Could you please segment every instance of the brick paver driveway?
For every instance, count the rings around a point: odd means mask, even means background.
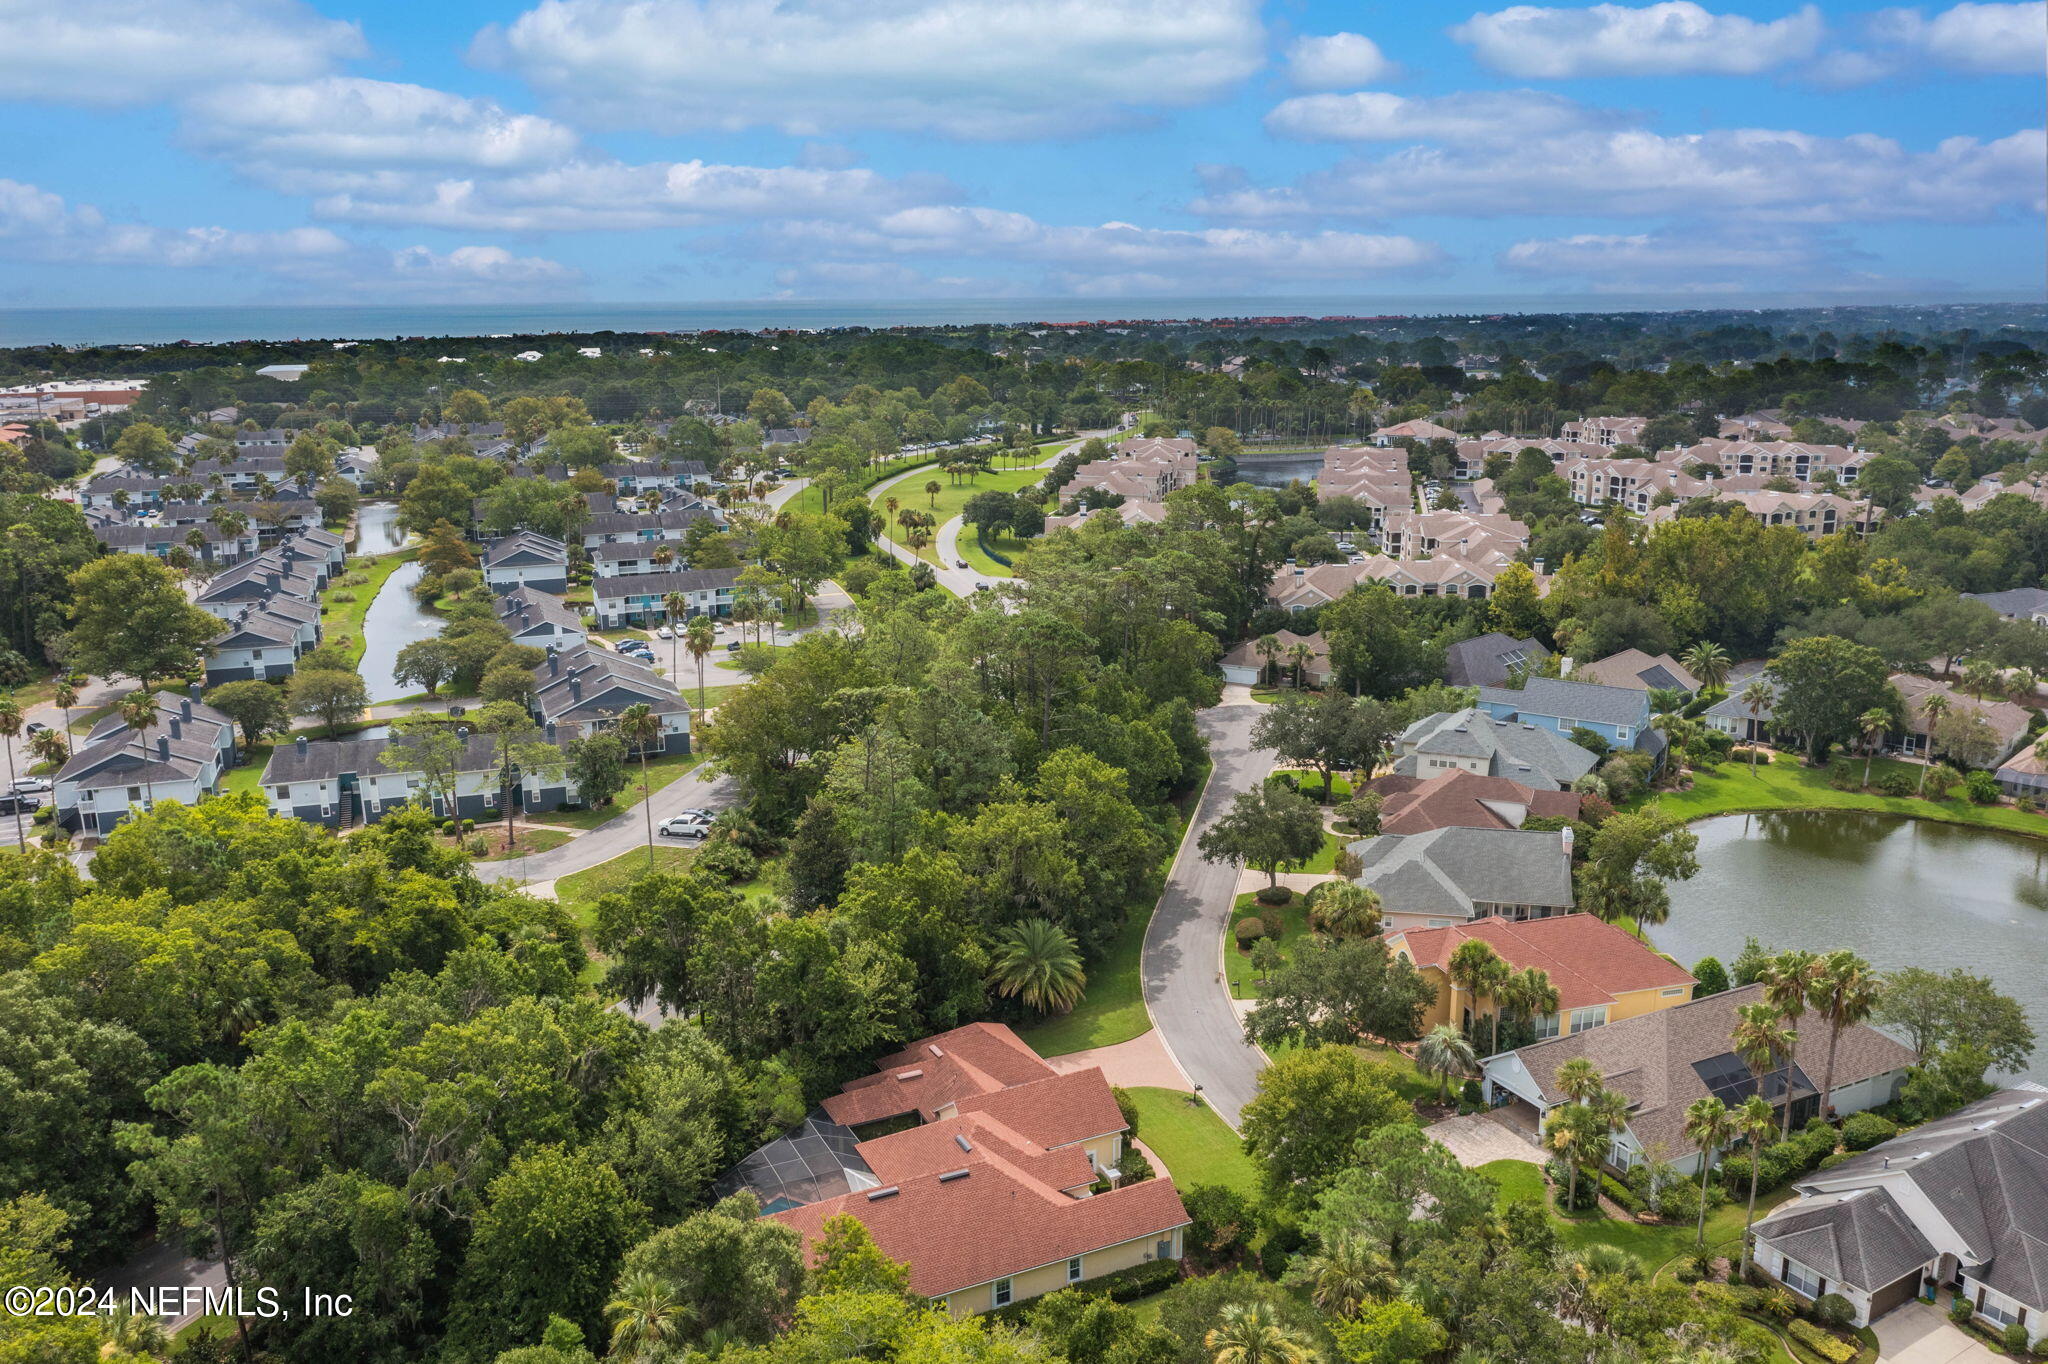
[[[1949,1322],[1942,1311],[1916,1300],[1880,1318],[1873,1326],[1879,1341],[1879,1359],[1887,1364],[1994,1364],[2002,1358],[1983,1342]]]
[[[1423,1131],[1447,1147],[1464,1167],[1473,1168],[1498,1160],[1515,1160],[1541,1165],[1541,1152],[1496,1114],[1489,1112],[1449,1118],[1429,1126]]]

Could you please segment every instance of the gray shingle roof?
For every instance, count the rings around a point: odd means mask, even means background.
[[[395,741],[387,737],[282,743],[272,752],[261,778],[264,785],[333,779],[343,774],[369,776],[412,771],[405,763],[387,764],[381,756]],[[463,772],[486,771],[495,765],[492,738],[474,732],[465,738],[464,753],[457,770]]]
[[[1508,706],[1519,714],[1621,725],[1640,725],[1648,718],[1649,706],[1647,693],[1637,690],[1535,676],[1521,690],[1481,687],[1480,702]]]
[[[1758,1226],[1757,1239],[1833,1281],[1869,1290],[1889,1285],[1935,1258],[1934,1248],[1887,1191],[1881,1188],[1867,1188],[1800,1202]]]
[[[1488,759],[1486,775],[1563,788],[1598,764],[1592,753],[1551,730],[1532,723],[1494,719],[1481,709],[1474,708],[1431,716],[1416,721],[1399,738],[1397,748],[1405,755],[1395,762],[1396,773],[1426,778],[1438,773],[1418,760],[1429,756]]]
[[[616,575],[595,578],[592,585],[595,599],[615,599],[638,596],[663,596],[672,591],[695,592],[730,588],[736,584],[740,570],[735,568],[692,569],[650,574]]]
[[[1465,918],[1473,917],[1475,903],[1570,907],[1574,902],[1569,860],[1558,832],[1452,826],[1409,835],[1382,835],[1349,844],[1365,865],[1356,882],[1377,892],[1388,911]]]
[[[1446,650],[1446,680],[1453,686],[1494,686],[1505,682],[1509,675],[1512,660],[1532,663],[1549,657],[1551,653],[1534,638],[1519,640],[1499,632],[1490,632],[1448,646]]]
[[[2048,588],[2016,588],[1992,593],[1965,593],[1964,597],[1982,602],[1991,607],[2001,615],[2012,618],[2028,618],[2038,611],[2048,610]]]

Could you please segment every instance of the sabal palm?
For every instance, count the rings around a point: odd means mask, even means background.
[[[1934,731],[1940,719],[1953,709],[1953,703],[1946,694],[1938,691],[1929,694],[1921,703],[1920,711],[1927,723],[1928,730],[1925,756],[1927,761],[1922,768],[1916,794],[1923,794],[1927,778],[1932,765]]]
[[[1881,983],[1870,964],[1850,950],[1841,949],[1829,953],[1816,962],[1809,976],[1808,1000],[1815,1013],[1830,1027],[1820,1098],[1823,1115],[1827,1112],[1833,1085],[1838,1046],[1843,1032],[1870,1017],[1881,997]]]
[[[1434,1026],[1417,1045],[1416,1060],[1418,1068],[1425,1074],[1437,1074],[1440,1083],[1439,1096],[1441,1102],[1447,1101],[1449,1079],[1452,1074],[1467,1075],[1475,1068],[1477,1057],[1472,1045],[1454,1024],[1445,1023]]]
[[[1872,707],[1858,717],[1857,725],[1864,743],[1866,764],[1862,784],[1868,787],[1873,756],[1885,735],[1889,732],[1891,721],[1890,713],[1881,707]]]
[[[133,733],[139,750],[144,751],[145,762],[153,762],[153,757],[147,753],[146,731],[157,722],[157,713],[153,696],[146,689],[134,692],[123,698],[117,705],[116,710],[121,719]],[[145,775],[145,808],[153,806],[153,781]]]
[[[676,1344],[689,1315],[689,1308],[676,1300],[672,1287],[658,1276],[645,1270],[626,1277],[618,1286],[617,1296],[605,1305],[605,1318],[613,1323],[608,1357],[634,1364],[662,1357]]]
[[[1203,1342],[1214,1364],[1310,1364],[1316,1358],[1312,1345],[1298,1333],[1280,1322],[1272,1306],[1264,1302],[1226,1305],[1221,1311],[1218,1325],[1206,1332]]]
[[[1336,1238],[1321,1250],[1300,1260],[1292,1278],[1307,1285],[1312,1299],[1322,1311],[1340,1317],[1354,1316],[1366,1302],[1390,1297],[1399,1290],[1399,1283],[1389,1258],[1364,1238],[1349,1235]]]
[[[1265,664],[1265,669],[1269,671],[1283,651],[1283,647],[1275,635],[1270,634],[1261,637],[1255,647]],[[1267,675],[1262,672],[1262,680]]]
[[[1586,1104],[1575,1102],[1551,1109],[1544,1131],[1545,1144],[1565,1161],[1569,1176],[1567,1204],[1575,1209],[1577,1177],[1581,1166],[1599,1141],[1600,1121]]]
[[[1796,1041],[1796,1032],[1785,1024],[1775,1008],[1766,1002],[1738,1006],[1736,1022],[1731,1031],[1731,1048],[1750,1070],[1761,1094],[1763,1077],[1778,1069],[1789,1055]],[[1790,1105],[1789,1078],[1784,1088],[1787,1110]]]
[[[1754,731],[1754,727],[1761,719],[1762,714],[1775,704],[1775,692],[1768,683],[1759,678],[1750,682],[1741,695],[1740,700],[1749,711],[1752,718],[1751,758],[1752,774],[1756,770],[1760,737]]]
[[[1568,1061],[1559,1067],[1556,1078],[1559,1089],[1568,1098],[1577,1103],[1587,1103],[1604,1088],[1602,1077],[1594,1063],[1582,1056]]]
[[[1304,683],[1306,666],[1314,657],[1314,648],[1306,643],[1296,643],[1288,648],[1287,655],[1294,672],[1294,684],[1298,690]]]
[[[935,509],[936,497],[943,489],[943,485],[936,480],[928,480],[923,489],[928,494],[928,507]]]
[[[699,686],[699,711],[705,709],[705,660],[715,646],[715,627],[709,617],[700,615],[690,619],[682,633],[685,648],[692,656],[696,663]]]
[[[15,779],[14,743],[23,730],[25,722],[22,710],[11,697],[0,696],[0,745],[6,748],[8,772],[10,783]],[[16,801],[14,817],[18,845],[26,849],[26,838],[20,803]]]
[[[1707,1190],[1717,1149],[1731,1139],[1734,1127],[1730,1112],[1720,1099],[1709,1096],[1694,1100],[1686,1110],[1684,1134],[1698,1147],[1702,1155],[1701,1190],[1697,1243],[1704,1246],[1704,1224],[1708,1203]]]
[[[1796,1062],[1797,1026],[1808,1008],[1808,995],[1820,962],[1814,953],[1805,949],[1785,949],[1770,959],[1758,981],[1764,986],[1764,998],[1790,1030],[1791,1043],[1783,1052],[1788,1068],[1782,1137],[1788,1137],[1792,1103],[1790,1069]]]
[[[2003,672],[1995,663],[1985,659],[1978,659],[1966,664],[1963,676],[1964,686],[1972,695],[1981,700],[1987,691],[2001,690],[2003,683]]]
[[[688,596],[679,590],[666,595],[662,601],[671,629],[671,678],[678,670],[677,651],[680,646],[683,620],[688,616],[689,602]]]
[[[654,832],[648,759],[648,749],[661,741],[661,721],[646,703],[638,703],[621,711],[617,723],[618,732],[627,745],[638,752],[643,777],[641,801],[645,815],[649,866],[654,862]]]
[[[1538,967],[1531,967],[1511,973],[1499,986],[1496,1000],[1498,1008],[1530,1022],[1553,1012],[1559,1008],[1561,997],[1546,971]]]
[[[1019,997],[1041,1012],[1070,1011],[1085,994],[1086,971],[1073,939],[1050,920],[1035,918],[1012,925],[998,932],[989,973],[989,984],[1003,997]]]
[[[65,720],[64,728],[67,735],[71,732],[71,709],[79,699],[78,689],[67,677],[57,680],[53,690],[53,700],[60,708]]]
[[[1768,1101],[1757,1095],[1752,1095],[1732,1112],[1731,1138],[1744,1141],[1749,1146],[1750,1182],[1738,1277],[1747,1272],[1748,1234],[1753,1222],[1760,1175],[1759,1158],[1763,1144],[1775,1134],[1776,1124],[1775,1115]]]
[[[1493,1007],[1492,1050],[1497,1052],[1499,1003],[1497,990],[1510,972],[1508,965],[1485,940],[1474,938],[1460,944],[1453,952],[1448,965],[1448,975],[1454,986],[1463,989],[1471,999],[1473,1010],[1478,1010],[1483,995]]]
[[[1339,881],[1326,884],[1317,898],[1313,910],[1315,921],[1323,931],[1336,938],[1370,937],[1378,935],[1382,922],[1382,902],[1374,890],[1348,882]]]
[[[66,736],[53,728],[45,728],[30,736],[25,745],[30,754],[40,763],[51,764],[61,764],[69,755],[69,746]]]
[[[1682,660],[1686,668],[1705,686],[1719,686],[1726,678],[1730,664],[1729,656],[1724,648],[1712,641],[1701,641],[1688,650]]]

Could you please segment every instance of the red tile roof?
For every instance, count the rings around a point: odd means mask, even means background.
[[[1429,779],[1392,775],[1375,779],[1368,788],[1385,797],[1380,828],[1387,834],[1421,833],[1444,827],[1508,829],[1521,827],[1502,814],[1495,806],[1520,806],[1526,809],[1525,817],[1578,819],[1582,799],[1576,792],[1539,790],[1512,780],[1459,770]]]
[[[1447,971],[1450,957],[1460,943],[1473,939],[1487,941],[1504,960],[1517,969],[1536,967],[1546,971],[1560,994],[1560,1010],[1611,1003],[1617,995],[1635,990],[1681,986],[1694,982],[1688,972],[1661,957],[1627,933],[1589,914],[1577,913],[1552,918],[1514,922],[1494,917],[1444,928],[1412,929],[1388,935],[1389,947],[1405,946],[1418,968],[1433,966]]]
[[[904,1184],[922,1175],[934,1175],[962,1166],[977,1155],[1004,1160],[1024,1174],[1052,1188],[1066,1190],[1092,1184],[1098,1178],[1085,1149],[1076,1145],[1050,1151],[992,1117],[976,1114],[926,1124],[859,1144],[860,1154],[882,1184]]]
[[[824,1099],[824,1108],[835,1122],[854,1127],[913,1112],[928,1120],[945,1107],[968,1098],[1051,1077],[1055,1072],[1006,1026],[978,1022],[930,1037],[879,1062],[878,1073],[843,1085],[841,1094]]]
[[[1069,1073],[961,1100],[958,1110],[963,1114],[987,1114],[1044,1147],[1057,1147],[1121,1131],[1127,1126],[1104,1074],[1099,1067]]]
[[[1017,1171],[1002,1159],[978,1152],[954,1168],[966,1174],[943,1182],[937,1175],[924,1175],[896,1187],[896,1193],[874,1199],[879,1190],[855,1193],[774,1214],[777,1219],[803,1233],[808,1246],[821,1237],[824,1220],[844,1212],[861,1220],[882,1252],[910,1264],[912,1292],[928,1297],[940,1296],[1142,1237],[1162,1236],[1190,1220],[1170,1179],[1158,1178],[1086,1198],[1074,1199]]]

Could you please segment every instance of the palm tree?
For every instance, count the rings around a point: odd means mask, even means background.
[[[684,646],[696,662],[699,685],[699,711],[705,709],[705,659],[715,646],[715,627],[708,616],[699,615],[690,619],[682,633]]]
[[[1933,750],[1934,732],[1939,720],[1953,709],[1953,702],[1946,693],[1936,690],[1923,699],[1919,710],[1927,723],[1926,749],[1925,758],[1916,795],[1923,794],[1930,768],[1933,764]]]
[[[131,1359],[154,1359],[168,1357],[170,1350],[169,1337],[162,1323],[157,1317],[144,1313],[136,1313],[126,1306],[116,1308],[102,1327],[103,1342],[102,1351],[116,1358]]]
[[[1760,1002],[1739,1006],[1737,1020],[1731,1032],[1731,1048],[1750,1070],[1760,1095],[1763,1089],[1763,1078],[1780,1067],[1796,1041],[1796,1033],[1784,1023],[1772,1005]],[[1788,1111],[1790,1105],[1789,1076],[1785,1094]]]
[[[613,1323],[608,1358],[631,1364],[639,1364],[666,1356],[675,1345],[690,1314],[689,1308],[676,1300],[672,1287],[658,1276],[645,1270],[627,1276],[618,1286],[617,1294],[604,1308],[605,1317]]]
[[[901,504],[899,498],[892,495],[884,499],[884,506],[887,514],[885,518],[885,530],[895,518]]]
[[[1689,672],[1705,687],[1718,687],[1726,678],[1731,664],[1726,650],[1712,641],[1700,641],[1687,651],[1681,661]]]
[[[1559,1009],[1561,996],[1546,971],[1538,966],[1510,973],[1496,989],[1497,1021],[1498,1011],[1504,1011],[1531,1022]]]
[[[1700,1149],[1703,1161],[1701,1174],[1699,1219],[1696,1242],[1704,1247],[1704,1225],[1708,1202],[1707,1193],[1716,1150],[1736,1136],[1734,1118],[1720,1098],[1706,1096],[1693,1101],[1686,1110],[1684,1134]]]
[[[1476,1067],[1477,1058],[1474,1049],[1459,1028],[1449,1022],[1435,1025],[1417,1045],[1416,1060],[1417,1067],[1424,1075],[1435,1074],[1440,1079],[1439,1103],[1448,1103],[1448,1082],[1452,1074],[1467,1075]]]
[[[1313,920],[1321,930],[1336,938],[1369,938],[1379,935],[1382,922],[1382,902],[1375,891],[1350,882],[1333,881],[1322,887],[1311,910]]]
[[[1808,1008],[1808,993],[1819,963],[1815,954],[1805,949],[1785,949],[1770,959],[1758,980],[1764,987],[1764,1000],[1777,1014],[1791,1034],[1791,1043],[1784,1052],[1787,1071],[1786,1092],[1781,1140],[1789,1137],[1790,1110],[1792,1106],[1791,1071],[1796,1062],[1797,1024]]]
[[[2002,690],[2004,683],[2002,670],[1989,659],[1975,659],[1966,664],[1963,675],[1963,686],[1977,699],[1982,700],[1986,691]]]
[[[1737,1279],[1747,1273],[1748,1235],[1754,1219],[1754,1208],[1759,1180],[1759,1158],[1763,1143],[1774,1134],[1776,1126],[1775,1115],[1768,1101],[1757,1095],[1751,1095],[1733,1112],[1731,1137],[1746,1142],[1749,1148],[1750,1170],[1750,1185]]]
[[[147,750],[146,731],[157,722],[157,714],[153,696],[146,691],[138,689],[121,700],[117,706],[117,713],[135,736],[138,748],[142,750],[145,764],[153,760]],[[153,807],[153,781],[145,774],[145,809]]]
[[[1574,1102],[1551,1110],[1544,1132],[1545,1142],[1568,1166],[1567,1209],[1575,1211],[1577,1176],[1587,1154],[1601,1139],[1598,1130],[1602,1121],[1586,1103]]]
[[[1862,784],[1867,787],[1870,781],[1872,758],[1890,728],[1891,720],[1890,714],[1882,707],[1872,707],[1859,715],[1857,723],[1865,748],[1866,765]]]
[[[1568,1099],[1581,1104],[1590,1102],[1604,1087],[1602,1076],[1593,1062],[1583,1057],[1578,1057],[1564,1063],[1557,1071],[1556,1079],[1559,1089]]]
[[[1472,938],[1459,944],[1450,957],[1447,974],[1455,989],[1463,989],[1470,999],[1472,1012],[1477,1013],[1482,995],[1488,999],[1493,1015],[1492,1050],[1497,1051],[1499,1006],[1497,995],[1499,986],[1511,972],[1511,968],[1484,939]],[[1452,1016],[1456,1011],[1456,997],[1454,992],[1451,1006]]]
[[[23,730],[25,721],[22,710],[12,697],[0,695],[0,744],[6,748],[10,784],[15,779],[14,742]],[[20,803],[15,803],[14,818],[18,845],[26,850],[27,844]]]
[[[1603,1088],[1586,1106],[1598,1121],[1604,1135],[1603,1140],[1610,1140],[1614,1134],[1627,1128],[1630,1103],[1626,1096],[1616,1091]]]
[[[1299,1261],[1290,1278],[1309,1287],[1312,1300],[1326,1313],[1340,1317],[1353,1317],[1367,1301],[1392,1297],[1399,1289],[1390,1260],[1362,1236],[1342,1235],[1327,1243],[1322,1250]]]
[[[926,482],[924,489],[928,496],[928,507],[935,510],[936,497],[943,489],[943,485],[935,479]]]
[[[642,803],[646,821],[649,868],[654,864],[654,828],[652,818],[650,778],[648,772],[648,749],[662,740],[661,721],[646,703],[637,703],[622,711],[616,723],[621,739],[638,752],[643,776]]]
[[[1011,925],[998,932],[988,978],[992,987],[1002,997],[1019,997],[1041,1012],[1069,1012],[1085,994],[1086,972],[1073,938],[1048,919],[1034,918]]]
[[[1295,689],[1299,690],[1304,684],[1305,667],[1316,656],[1312,645],[1298,642],[1287,649],[1288,659],[1293,668]]]
[[[1283,651],[1283,647],[1278,640],[1276,635],[1269,634],[1261,637],[1254,648],[1262,658],[1267,671],[1261,675],[1263,681],[1275,665],[1276,661]]]
[[[68,738],[72,726],[71,709],[79,700],[78,688],[66,677],[61,677],[56,681],[53,691],[53,700],[60,708],[64,717],[64,729]]]
[[[1774,706],[1775,694],[1771,686],[1759,677],[1750,682],[1741,694],[1740,700],[1749,711],[1752,718],[1752,732],[1750,740],[1752,775],[1756,772],[1758,752],[1761,741],[1757,727],[1765,710]]]
[[[1828,1111],[1839,1041],[1843,1031],[1866,1020],[1877,1006],[1881,992],[1880,982],[1869,963],[1847,949],[1836,950],[1819,959],[1808,978],[1808,1002],[1818,1016],[1828,1024],[1830,1030],[1821,1093],[1821,1106],[1824,1117]]]
[[[687,594],[681,591],[672,591],[664,597],[663,604],[671,630],[671,679],[680,670],[677,654],[682,634],[681,623],[689,614],[689,599]]]
[[[1221,1310],[1219,1324],[1204,1335],[1203,1345],[1211,1354],[1213,1364],[1312,1364],[1316,1354],[1310,1343],[1294,1330],[1280,1323],[1272,1306],[1264,1302],[1227,1305]]]

